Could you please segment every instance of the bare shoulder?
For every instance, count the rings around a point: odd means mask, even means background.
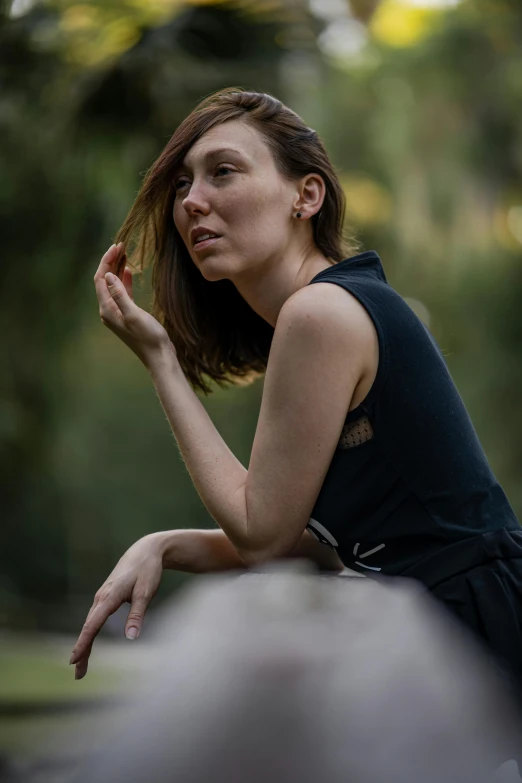
[[[337,284],[328,282],[318,282],[300,289],[288,298],[281,309],[275,331],[294,331],[305,340],[319,334],[349,349],[351,353],[359,353],[363,356],[367,356],[374,351],[377,341],[375,326],[367,311],[355,296]]]

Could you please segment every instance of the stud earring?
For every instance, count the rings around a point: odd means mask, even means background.
[[[302,217],[302,213],[300,211],[298,212],[297,212],[296,216],[297,218],[301,218]]]

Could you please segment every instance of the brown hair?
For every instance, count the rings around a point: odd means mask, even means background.
[[[180,365],[191,385],[207,394],[213,390],[204,376],[221,385],[225,383],[247,383],[265,372],[274,329],[247,304],[230,280],[206,281],[194,264],[173,220],[174,189],[173,174],[193,144],[209,129],[228,120],[239,118],[249,123],[259,131],[272,152],[277,170],[285,179],[296,180],[310,173],[318,173],[323,179],[327,190],[321,210],[311,218],[315,245],[324,255],[335,263],[352,254],[359,247],[344,227],[345,197],[337,175],[316,132],[305,125],[299,116],[271,95],[231,87],[219,91],[204,99],[179,126],[158,158],[146,174],[141,189],[114,241],[123,242],[126,252],[131,241],[134,247],[128,263],[141,271],[147,263],[152,262],[153,314],[164,326],[175,348]],[[121,275],[126,256],[119,258],[117,273]]]

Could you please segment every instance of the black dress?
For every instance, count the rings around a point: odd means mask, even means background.
[[[513,676],[522,694],[522,530],[503,490],[495,478],[435,338],[398,293],[388,285],[378,254],[370,250],[334,265],[316,275],[309,283],[331,282],[345,288],[365,307],[375,326],[379,345],[379,363],[376,378],[366,399],[347,416],[341,437],[307,527],[319,540],[335,548],[344,565],[368,575],[400,575],[418,579],[484,642]]]

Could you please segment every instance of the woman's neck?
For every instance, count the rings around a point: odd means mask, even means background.
[[[285,301],[298,290],[307,285],[314,276],[334,264],[316,248],[312,253],[304,255],[286,256],[284,260],[266,261],[262,268],[258,267],[245,273],[232,281],[241,295],[254,311],[275,328],[279,313]]]

